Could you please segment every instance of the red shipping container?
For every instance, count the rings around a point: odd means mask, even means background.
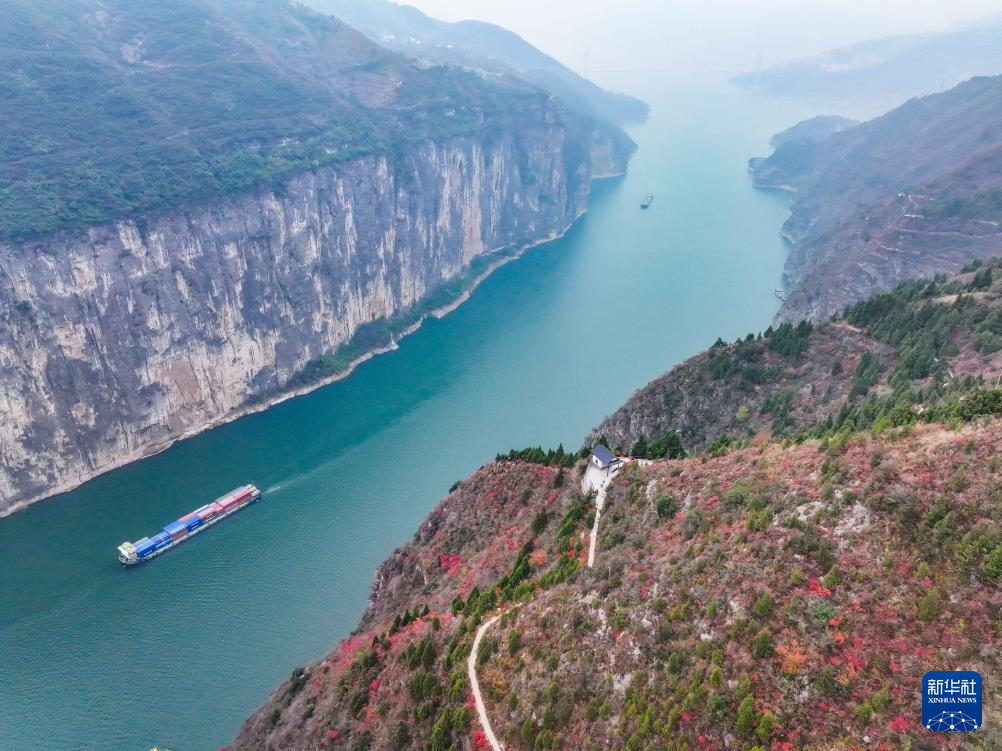
[[[205,506],[197,512],[205,519],[207,519],[218,514],[221,510],[221,507],[218,503],[214,502]]]

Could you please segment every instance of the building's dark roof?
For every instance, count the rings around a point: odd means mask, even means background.
[[[593,447],[592,454],[603,464],[608,464],[617,459],[615,456],[606,446],[600,444]]]

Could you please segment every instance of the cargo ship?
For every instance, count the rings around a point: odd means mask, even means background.
[[[260,498],[261,491],[253,485],[243,485],[163,527],[162,531],[151,537],[145,537],[135,542],[124,542],[118,548],[118,558],[122,564],[129,566],[150,560],[173,548],[215,524],[236,513]]]
[[[654,192],[648,192],[645,196],[642,202],[640,207],[645,210],[649,208],[653,202],[654,198]]]

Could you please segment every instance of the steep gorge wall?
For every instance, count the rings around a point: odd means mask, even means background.
[[[782,233],[791,246],[784,270],[791,289],[774,322],[823,321],[848,306],[911,279],[958,273],[970,260],[991,258],[1002,250],[998,197],[1002,188],[1002,138],[997,130],[986,126],[1002,117],[1002,76],[974,78],[946,92],[916,98],[884,115],[850,128],[844,122],[813,118],[775,137],[780,141],[772,156],[749,163],[757,187],[793,191],[794,200]]]
[[[299,176],[281,189],[228,198],[141,221],[128,221],[20,245],[0,246],[0,516],[155,450],[237,412],[251,400],[277,394],[311,360],[349,340],[360,325],[407,309],[441,284],[458,276],[475,255],[503,246],[538,241],[563,230],[584,211],[592,177],[624,171],[627,152],[603,131],[576,133],[545,112],[539,121],[486,143],[471,137],[424,143],[392,157],[371,156]]]

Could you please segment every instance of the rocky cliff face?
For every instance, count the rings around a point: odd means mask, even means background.
[[[910,279],[958,271],[970,260],[992,257],[1002,250],[999,222],[1002,217],[1002,142],[994,124],[1002,111],[1002,77],[974,79],[946,93],[915,99],[881,117],[855,127],[836,129],[827,139],[783,138],[771,157],[750,164],[756,186],[794,191],[795,199],[783,233],[792,245],[785,269],[792,288],[776,321],[823,320],[847,306]],[[801,131],[816,120],[791,129],[790,133]]]
[[[475,256],[503,246],[535,242],[561,232],[584,211],[592,177],[623,172],[628,151],[605,130],[567,125],[556,102],[540,100],[539,111],[523,126],[490,139],[466,137],[424,142],[394,156],[370,156],[298,176],[280,189],[215,200],[144,221],[125,221],[21,244],[0,244],[0,500],[0,515],[154,451],[282,391],[308,362],[348,341],[362,324],[404,312],[445,282],[457,278]]]

